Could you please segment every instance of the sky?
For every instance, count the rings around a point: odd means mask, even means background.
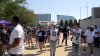
[[[99,7],[100,5],[100,0],[27,0],[27,4],[28,3],[26,6],[27,8],[33,10],[35,14],[43,14],[47,13],[51,14],[52,21],[57,21],[57,15],[67,15],[75,17],[75,19],[80,19],[80,10],[81,12],[81,19],[83,19],[87,17],[87,7],[88,9],[88,16],[92,15],[91,14],[91,8],[94,7]]]

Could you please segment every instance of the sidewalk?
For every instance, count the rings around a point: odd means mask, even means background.
[[[55,56],[72,56],[72,46],[71,45],[72,42],[70,41],[70,36],[68,40],[68,46],[62,46],[62,47],[59,47],[56,49],[56,55]],[[28,47],[26,49],[24,54],[24,56],[50,56],[50,48],[49,48],[49,43],[46,44],[47,45],[47,51],[44,51],[42,54],[39,54],[38,50],[39,51],[39,49]],[[94,56],[100,56],[100,48],[94,48]],[[90,56],[88,49],[85,54],[82,54],[82,51],[81,50],[79,50],[79,56]],[[61,44],[62,37],[60,38],[60,44]],[[89,49],[89,48],[88,48]]]

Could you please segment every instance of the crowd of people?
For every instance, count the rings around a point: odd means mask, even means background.
[[[94,26],[87,27],[87,30],[84,31],[80,28],[79,23],[77,23],[74,25],[74,29],[72,31],[72,51],[73,55],[72,53],[73,56],[77,56],[78,52],[79,46],[83,47],[83,52],[84,54],[87,49],[88,46],[90,51],[91,56],[94,56],[94,48],[92,47],[96,47],[99,48],[100,42],[100,29],[96,26],[92,27]]]
[[[35,47],[40,49],[40,53],[44,52],[43,51],[43,49],[44,47],[46,52],[46,43],[50,43],[50,56],[55,56],[56,51],[56,47],[60,45],[59,42],[60,44],[61,33],[63,33],[63,38],[61,42],[62,43],[61,46],[63,45],[64,39],[65,41],[65,46],[68,46],[68,37],[72,36],[71,37],[72,45],[72,56],[76,56],[78,55],[78,51],[79,47],[83,47],[82,48],[84,54],[87,49],[88,46],[90,51],[91,56],[94,56],[94,51],[93,47],[99,48],[100,44],[100,29],[95,25],[93,28],[92,26],[88,27],[87,28],[86,30],[82,30],[82,28],[81,28],[79,23],[74,23],[74,26],[72,27],[68,27],[65,25],[61,31],[61,28],[60,30],[58,26],[54,25],[53,24],[48,27],[38,26],[40,27],[22,27],[20,23],[18,22],[20,22],[20,18],[16,16],[15,15],[12,19],[12,21],[13,27],[10,27],[10,28],[3,26],[5,25],[0,25],[0,56],[4,56],[5,50],[7,51],[10,56],[22,56],[24,52],[24,49],[25,45],[29,45],[27,46],[31,47]],[[34,46],[34,42],[36,45]]]

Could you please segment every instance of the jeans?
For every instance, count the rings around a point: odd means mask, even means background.
[[[56,41],[50,40],[50,55],[52,55],[50,56],[55,55],[56,49],[56,42],[58,41],[54,40]]]
[[[10,54],[10,56],[22,56],[22,54]]]
[[[73,43],[72,44],[72,53],[74,54],[78,54],[78,52],[79,44]]]

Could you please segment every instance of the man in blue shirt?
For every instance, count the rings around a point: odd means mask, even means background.
[[[42,50],[42,49],[44,45],[45,41],[46,32],[44,31],[42,27],[40,27],[38,33],[38,39],[40,51],[41,54]],[[46,51],[46,46],[45,49]]]

